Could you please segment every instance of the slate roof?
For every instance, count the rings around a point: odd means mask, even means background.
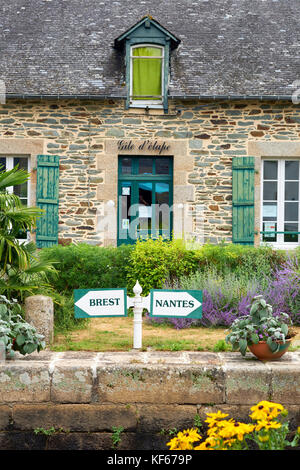
[[[126,95],[124,55],[114,47],[115,39],[131,27],[145,15],[149,14],[182,42],[172,53],[171,58],[169,94],[173,97],[192,96],[263,96],[267,95],[290,96],[295,89],[293,82],[300,78],[300,30],[299,26],[300,10],[300,0],[90,0],[13,0],[3,3],[0,12],[0,79],[5,81],[8,94],[26,95],[95,95],[99,97],[121,97]]]

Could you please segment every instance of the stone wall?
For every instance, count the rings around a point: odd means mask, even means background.
[[[250,407],[263,399],[282,403],[289,410],[290,430],[295,430],[300,424],[300,352],[288,352],[278,361],[263,363],[254,358],[249,352],[244,360],[239,353],[167,352],[135,352],[113,353],[71,352],[59,353],[44,351],[25,357],[19,357],[0,364],[0,450],[28,449],[112,450],[113,426],[124,428],[118,449],[137,450],[167,450],[166,443],[170,438],[169,431],[175,428],[180,429],[193,426],[195,415],[199,416],[203,423],[207,412],[221,410],[237,420],[249,421]]]
[[[193,201],[188,201],[192,207],[197,203],[204,205],[204,227],[205,241],[217,242],[223,239],[231,242],[231,161],[233,156],[251,155],[251,142],[281,144],[300,141],[300,105],[294,105],[290,102],[228,102],[170,101],[169,113],[165,115],[158,110],[147,113],[143,110],[125,110],[123,101],[24,101],[10,100],[0,107],[0,143],[18,139],[43,142],[44,153],[60,155],[60,179],[59,236],[60,242],[83,241],[93,244],[105,244],[104,235],[97,230],[98,215],[103,213],[103,205],[107,198],[113,199],[117,194],[108,194],[112,168],[105,158],[106,144],[122,139],[146,139],[173,142],[174,147],[178,141],[186,141],[188,152],[187,157],[193,161],[192,168],[183,168],[178,180],[182,187],[188,185],[194,188]],[[289,157],[288,145],[285,156]]]

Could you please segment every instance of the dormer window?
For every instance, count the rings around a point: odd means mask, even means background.
[[[164,48],[160,46],[156,46],[149,44],[142,44],[140,45],[131,46],[130,63],[130,106],[137,107],[163,107],[164,89]]]
[[[170,50],[176,48],[181,41],[164,28],[158,22],[147,16],[115,40],[115,47],[120,48],[125,52],[126,70],[126,83],[127,91],[126,108],[163,108],[166,112],[168,108],[169,59],[170,57]]]

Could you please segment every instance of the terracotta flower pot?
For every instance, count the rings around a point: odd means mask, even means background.
[[[249,350],[260,360],[264,361],[273,360],[279,359],[288,349],[291,343],[291,340],[286,340],[286,342],[284,343],[280,341],[280,347],[278,352],[274,353],[273,354],[271,350],[266,342],[267,341],[259,341],[259,343],[258,344],[248,345]]]

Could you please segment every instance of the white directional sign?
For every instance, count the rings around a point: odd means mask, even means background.
[[[202,318],[202,291],[198,290],[165,290],[150,290],[150,316],[169,317],[167,316],[190,318]]]
[[[75,318],[102,317],[114,316],[114,317],[127,315],[127,296],[126,289],[78,289],[74,290]]]

